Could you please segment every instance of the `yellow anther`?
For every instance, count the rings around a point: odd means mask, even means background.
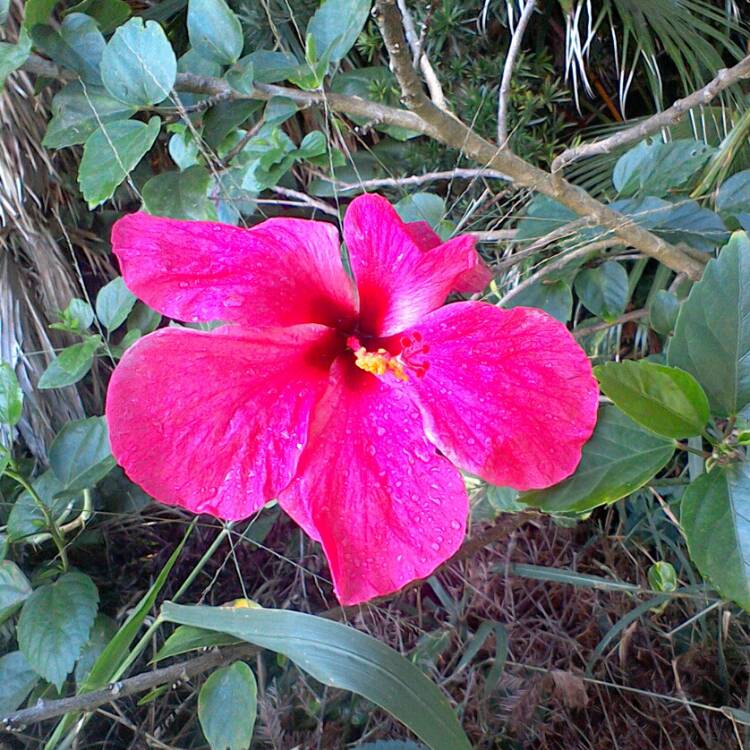
[[[390,371],[397,379],[404,381],[409,380],[404,371],[403,364],[384,349],[381,348],[374,352],[367,351],[365,347],[360,347],[354,351],[356,366],[365,371],[375,375],[381,376]]]

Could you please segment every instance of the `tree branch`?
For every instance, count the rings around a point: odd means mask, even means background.
[[[40,701],[30,708],[22,709],[7,715],[0,720],[3,728],[8,731],[20,731],[24,726],[56,717],[72,711],[91,711],[102,705],[112,702],[120,698],[147,691],[162,685],[183,682],[195,676],[234,660],[247,657],[257,652],[257,648],[247,644],[220,650],[213,650],[196,657],[167,667],[146,672],[112,684],[103,689],[56,700]]]
[[[459,150],[484,167],[506,175],[517,184],[548,195],[578,214],[611,231],[627,244],[660,261],[676,272],[697,280],[702,273],[704,263],[651,233],[631,220],[604,205],[577,186],[532,165],[505,149],[500,149],[482,138],[453,115],[435,106],[426,95],[412,65],[395,0],[377,0],[375,10],[391,59],[391,64],[402,89],[403,100],[410,111],[389,107],[357,97],[325,92],[308,92],[286,87],[267,84],[256,84],[250,94],[242,94],[232,89],[225,80],[186,73],[178,74],[175,86],[177,90],[223,97],[229,99],[250,99],[267,100],[276,96],[291,99],[302,108],[325,105],[333,111],[365,118],[371,122],[393,125],[426,135],[448,146]],[[55,65],[36,55],[32,55],[22,69],[51,78],[70,80],[70,76]]]
[[[376,0],[374,13],[390,57],[391,67],[400,85],[405,105],[421,118],[426,124],[425,132],[444,144],[460,150],[479,163],[507,174],[515,183],[550,196],[579,215],[588,217],[598,225],[608,229],[627,244],[662,262],[673,270],[684,273],[694,280],[700,278],[704,264],[640,226],[631,219],[611,209],[594,198],[581,188],[568,182],[558,175],[553,175],[528,163],[505,148],[499,148],[484,139],[451,114],[436,107],[424,94],[409,57],[398,10],[394,0]]]
[[[398,0],[398,4],[403,19],[404,29],[415,63],[419,65],[423,75],[432,100],[436,106],[442,109],[447,109],[447,105],[440,82],[426,54],[421,47],[419,38],[416,33],[413,20],[406,5],[406,0]]]
[[[750,77],[750,55],[732,67],[720,70],[714,79],[705,86],[686,97],[675,102],[671,107],[644,120],[632,127],[600,140],[567,149],[552,162],[552,172],[556,173],[572,162],[582,158],[609,153],[618,148],[638,141],[678,121],[692,108],[707,104],[721,92],[740,80]]]
[[[397,188],[409,185],[421,185],[425,183],[436,181],[451,181],[457,179],[489,179],[511,181],[508,176],[495,170],[478,168],[471,169],[457,168],[456,169],[392,178],[375,178],[354,183],[347,183],[328,176],[316,173],[318,177],[337,186],[337,191],[341,193],[350,192],[363,192],[370,189],[387,188]]]
[[[513,33],[504,65],[500,88],[498,96],[497,121],[497,144],[501,147],[506,146],[508,141],[508,132],[507,121],[511,82],[516,60],[520,52],[522,40],[527,26],[534,10],[536,0],[526,0],[518,23]]]

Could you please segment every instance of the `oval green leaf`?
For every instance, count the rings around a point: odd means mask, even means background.
[[[141,107],[154,105],[167,98],[176,80],[177,66],[176,57],[164,32],[159,24],[150,20],[145,22],[140,18],[132,18],[116,30],[103,51],[101,62],[101,78],[106,89],[117,100]]]
[[[736,232],[717,258],[709,262],[700,281],[693,287],[686,301],[682,303],[673,337],[668,350],[668,363],[691,373],[705,389],[713,413],[718,416],[727,416],[735,414],[750,402],[750,241],[744,232]]]
[[[241,55],[244,43],[243,33],[240,21],[224,0],[189,0],[187,19],[188,35],[193,49],[202,57],[212,62],[222,65],[233,65]]]
[[[574,287],[576,292],[585,307],[593,314],[608,322],[615,320],[624,312],[628,297],[628,274],[622,265],[614,261],[608,261],[594,268],[585,269],[576,276]]]
[[[0,564],[0,622],[2,622],[15,612],[18,607],[28,598],[32,591],[31,586],[27,578],[18,566],[13,561],[3,560]]]
[[[203,606],[184,606],[166,602],[161,615],[170,621],[228,633],[258,646],[283,654],[322,683],[357,693],[386,710],[403,723],[434,750],[470,750],[471,746],[450,705],[440,690],[414,665],[398,653],[371,637],[339,623],[299,612],[262,609],[215,608]]]
[[[30,667],[26,658],[20,651],[13,651],[0,657],[0,716],[4,716],[16,710],[23,702],[34,687],[39,681],[39,676]]]
[[[548,512],[583,512],[605,504],[611,503],[633,492],[643,485],[665,466],[674,453],[674,442],[659,436],[641,427],[614,406],[606,406],[600,409],[597,425],[591,439],[584,445],[580,464],[572,476],[551,488],[523,493],[518,498],[523,502]]]
[[[151,118],[147,124],[132,120],[118,121],[103,125],[93,132],[85,142],[83,156],[79,165],[78,182],[82,193],[91,210],[112,197],[116,189],[150,149],[159,134],[161,122],[157,116]]]
[[[124,323],[136,303],[136,298],[126,286],[122,277],[117,277],[104,286],[98,293],[95,304],[98,319],[109,331],[114,330]]]
[[[746,610],[750,610],[750,464],[741,463],[724,470],[717,468],[707,474],[702,474],[687,488],[681,503],[681,523],[686,536],[691,559],[695,562],[701,574],[710,580],[724,596],[736,602]]]
[[[54,440],[49,451],[50,466],[59,480],[63,483],[66,494],[73,494],[92,487],[116,465],[110,450],[107,426],[104,417],[93,417],[66,424]]]
[[[53,583],[42,586],[34,591],[24,603],[18,623],[17,634],[19,647],[33,669],[40,675],[60,689],[65,679],[73,668],[89,635],[96,616],[98,597],[96,586],[88,576],[78,572],[68,572]]]
[[[677,439],[700,435],[710,416],[708,400],[704,391],[692,375],[680,369],[641,360],[605,364],[596,367],[594,371],[602,390],[615,404],[622,411],[641,425],[660,435]]]
[[[201,688],[198,699],[198,716],[202,730],[212,750],[247,750],[251,743],[257,712],[257,686],[255,677],[249,666],[243,662],[239,661],[228,666],[215,670],[209,677]]]

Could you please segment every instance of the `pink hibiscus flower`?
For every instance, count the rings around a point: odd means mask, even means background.
[[[343,225],[353,280],[343,268],[338,232],[332,224],[293,218],[272,218],[250,229],[153,217],[141,212],[123,217],[113,228],[112,241],[127,286],[151,307],[177,321],[226,321],[211,332],[171,327],[147,335],[128,350],[111,377],[106,408],[113,454],[131,479],[160,501],[229,520],[245,519],[274,498],[326,553],[338,599],[348,605],[391,592],[430,573],[457,550],[464,537],[468,511],[467,493],[458,466],[495,484],[525,489],[552,486],[573,472],[596,421],[597,389],[587,358],[564,326],[540,310],[522,308],[504,310],[483,302],[464,301],[442,306],[451,291],[479,292],[491,277],[467,235],[442,242],[425,223],[404,223],[386,199],[366,194],[350,203]]]

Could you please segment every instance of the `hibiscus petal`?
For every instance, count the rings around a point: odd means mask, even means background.
[[[220,320],[255,326],[285,326],[300,323],[345,324],[356,317],[356,292],[341,263],[339,237],[336,228],[328,223],[291,218],[273,218],[248,230],[212,222],[183,221],[136,213],[125,216],[114,225],[112,232],[113,249],[119,260],[125,282],[132,292],[156,310],[172,318],[188,321]]]
[[[522,490],[550,486],[570,475],[579,464],[582,445],[589,439],[595,424],[599,392],[587,357],[564,326],[540,310],[522,307],[504,310],[482,302],[458,302],[431,313],[400,337],[404,350],[401,355],[411,379],[402,386],[413,391],[422,411],[428,436],[439,449],[457,465],[493,483]]]
[[[476,252],[476,264],[459,274],[454,280],[451,291],[466,294],[481,292],[488,284],[492,277],[492,273]],[[447,249],[453,252],[463,253],[466,249],[460,244],[443,243],[439,235],[435,233],[426,221],[408,222],[405,227],[411,238],[424,253],[443,244],[444,249],[438,252],[443,252]],[[468,236],[461,236],[462,241],[474,249],[474,239]]]
[[[207,332],[167,327],[143,338],[128,350],[112,375],[107,395],[106,412],[113,455],[131,479],[159,501],[229,520],[245,519],[286,486],[294,474],[307,437],[310,414],[327,385],[329,365],[340,349],[339,338],[332,330],[320,325],[304,325],[281,329],[243,330],[232,325]]]
[[[313,524],[329,562],[337,596],[341,604],[353,604],[396,591],[412,580],[425,577],[458,549],[464,537],[468,502],[462,478],[446,459],[439,455],[425,437],[417,408],[407,396],[374,376],[357,369],[347,354],[336,360],[331,371],[331,384],[314,415],[309,445],[302,457],[297,477],[278,499],[291,516]]]
[[[442,304],[450,292],[466,286],[466,274],[480,268],[485,269],[473,278],[470,286],[475,290],[480,277],[487,281],[489,272],[476,252],[474,239],[469,236],[460,236],[428,249],[431,240],[422,227],[414,228],[403,222],[389,202],[377,195],[363,195],[356,198],[347,209],[344,221],[344,235],[359,293],[361,310],[360,331],[373,335],[389,335],[402,330]]]

